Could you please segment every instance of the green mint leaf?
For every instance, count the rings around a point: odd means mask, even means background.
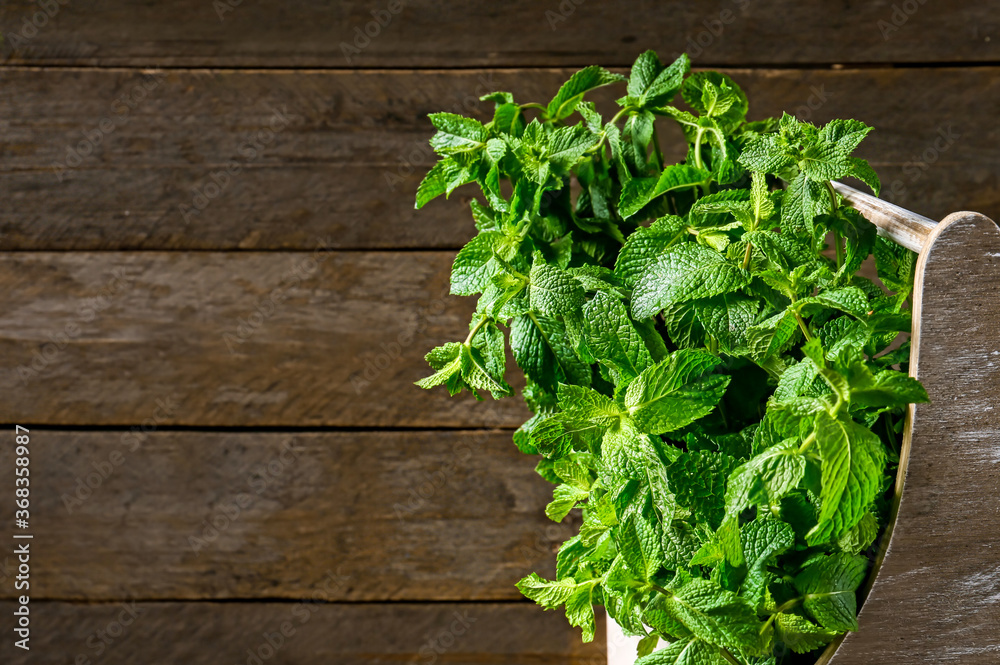
[[[465,345],[453,342],[435,348],[426,355],[425,359],[435,372],[434,374],[416,382],[417,386],[427,389],[440,385],[445,385],[448,389],[450,394],[456,395],[461,389],[462,350]]]
[[[556,121],[565,118],[573,113],[586,92],[613,83],[626,80],[623,76],[612,73],[598,66],[589,66],[575,73],[560,89],[557,94],[547,106],[546,114],[547,120]]]
[[[588,322],[588,345],[600,363],[607,365],[617,376],[616,383],[629,382],[653,363],[653,359],[642,338],[629,318],[624,304],[619,300],[605,293],[598,292],[583,308],[584,319]]]
[[[641,580],[650,581],[663,565],[663,555],[659,532],[641,516],[631,520],[615,531],[615,535],[619,551],[629,569]]]
[[[722,351],[731,354],[744,350],[747,344],[746,333],[757,318],[759,304],[757,300],[738,293],[728,293],[697,301],[699,318],[707,333],[717,341]]]
[[[804,477],[806,469],[806,460],[799,451],[799,442],[793,439],[786,439],[760,453],[744,464],[733,471],[728,481],[726,493],[726,516],[735,516],[751,505],[759,503],[773,503],[792,492]]]
[[[529,301],[532,308],[549,317],[555,317],[579,313],[584,301],[584,291],[579,282],[567,272],[544,262],[541,258],[536,256],[530,272]]]
[[[567,484],[563,484],[556,487],[553,494],[553,501],[548,504],[545,509],[546,516],[551,520],[557,522],[561,522],[577,504],[578,502],[586,500],[589,496],[589,492]]]
[[[783,612],[777,615],[775,622],[775,641],[795,653],[804,654],[824,646],[838,636],[839,632],[825,629],[813,623],[806,618],[793,613]]]
[[[799,162],[803,172],[812,180],[822,182],[843,177],[850,173],[851,166],[848,160],[848,154],[843,152],[835,143],[821,142],[816,144],[808,146],[803,152]]]
[[[624,401],[629,413],[641,431],[650,434],[660,434],[679,429],[703,417],[712,411],[721,399],[731,377],[710,373],[719,362],[718,358],[701,351],[680,350],[672,354],[669,358],[646,369],[628,386]]]
[[[877,174],[871,166],[868,161],[860,158],[850,157],[848,161],[850,166],[849,176],[850,175],[860,180],[871,189],[876,196],[880,195],[881,186],[881,182]]]
[[[484,148],[488,138],[488,133],[485,127],[477,120],[450,113],[436,113],[429,116],[432,123],[438,131],[430,140],[431,147],[441,155],[450,155],[461,152],[475,151]]]
[[[451,275],[451,294],[467,296],[483,292],[490,283],[491,278],[501,268],[493,259],[495,253],[500,250],[506,239],[504,235],[497,231],[486,231],[476,236],[457,253],[453,265]]]
[[[694,637],[690,637],[674,641],[666,647],[641,658],[634,665],[731,665],[731,661],[727,660],[722,654],[719,647]]]
[[[415,209],[420,209],[430,201],[446,192],[448,181],[447,175],[450,167],[454,165],[449,159],[444,159],[437,162],[430,170],[418,186],[416,197]]]
[[[675,303],[733,292],[746,285],[750,280],[750,273],[728,262],[717,252],[696,244],[688,243],[675,247],[658,257],[645,274],[640,277],[635,286],[632,302],[632,313],[635,318],[640,319],[651,317]]]
[[[547,391],[554,394],[558,383],[572,383],[586,386],[590,385],[590,368],[577,357],[567,338],[565,326],[552,318],[528,313],[514,319],[511,326],[510,342],[515,360],[520,368],[525,371],[526,375]]]
[[[762,634],[763,626],[757,617],[755,608],[746,600],[708,580],[695,579],[673,590],[671,595],[662,597],[660,605],[671,617],[686,627],[696,637],[710,644],[723,647],[736,647],[749,653],[761,653],[767,644]]]
[[[678,505],[691,511],[697,519],[704,521],[714,528],[718,528],[725,513],[725,487],[727,479],[732,471],[737,465],[737,461],[731,457],[720,453],[702,452],[685,452],[666,468],[667,481],[675,495]]]
[[[626,286],[631,287],[646,273],[659,257],[687,233],[687,223],[679,216],[665,216],[656,220],[648,227],[640,227],[629,236],[618,255],[615,267],[615,274]]]
[[[623,217],[628,218],[633,216],[655,198],[668,192],[692,188],[708,180],[711,175],[703,169],[683,164],[679,164],[666,167],[657,178],[634,178],[624,185],[619,203],[619,212]]]
[[[851,286],[834,289],[828,289],[816,295],[800,299],[795,303],[794,308],[803,314],[811,314],[826,308],[836,309],[847,313],[857,318],[865,317],[868,309],[868,298],[862,290],[856,287]]]
[[[836,145],[837,149],[848,156],[873,129],[860,121],[852,119],[834,119],[820,129],[819,137],[822,142]]]
[[[684,101],[702,115],[718,119],[727,131],[744,122],[748,108],[747,98],[739,86],[728,76],[719,72],[703,71],[691,74],[684,81],[681,91]]]
[[[788,154],[785,149],[779,142],[777,136],[773,134],[763,134],[755,137],[744,147],[738,161],[745,169],[766,173],[775,173],[794,162],[793,157]]]
[[[807,566],[795,577],[794,586],[805,597],[803,605],[810,615],[826,629],[837,632],[858,631],[856,599],[856,591],[863,580],[868,567],[868,560],[862,556],[854,556],[843,553],[838,553],[822,557]]]

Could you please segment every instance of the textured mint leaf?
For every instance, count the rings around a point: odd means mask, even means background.
[[[447,177],[450,166],[454,166],[452,162],[446,158],[439,161],[434,165],[426,175],[418,186],[416,197],[415,208],[419,209],[426,205],[429,201],[446,192],[448,181]]]
[[[846,347],[863,348],[870,336],[869,326],[865,322],[845,317],[838,317],[824,324],[819,331],[819,337],[826,352],[827,359],[832,360]]]
[[[454,261],[451,274],[451,294],[467,296],[482,292],[490,284],[490,280],[499,269],[499,265],[492,259],[494,255],[505,241],[504,235],[497,231],[486,231],[478,235],[463,247],[457,254]]]
[[[751,211],[756,222],[764,221],[770,219],[775,210],[773,202],[768,190],[766,180],[765,174],[761,172],[752,172],[751,199]],[[757,224],[753,225],[756,229]]]
[[[580,313],[584,300],[584,290],[575,278],[560,268],[546,263],[541,258],[536,256],[530,272],[529,301],[532,308],[549,317],[565,316]]]
[[[561,484],[554,489],[553,496],[553,501],[548,504],[545,509],[546,516],[551,520],[557,522],[561,522],[577,504],[578,502],[586,500],[589,496],[589,492],[567,484]]]
[[[822,142],[833,144],[845,155],[849,155],[873,129],[860,121],[852,119],[834,119],[820,129],[819,137]]]
[[[482,326],[472,341],[470,353],[473,368],[467,379],[472,387],[489,391],[495,399],[513,395],[513,390],[504,379],[506,364],[506,346],[503,332],[491,322]]]
[[[658,257],[679,240],[687,233],[687,223],[679,216],[665,216],[656,220],[648,227],[639,227],[628,238],[618,254],[615,269],[615,275],[620,278],[625,285],[632,287],[650,268],[657,261]]]
[[[610,499],[610,495],[605,494],[600,498],[589,502],[584,512],[584,516],[579,536],[583,545],[592,546],[605,534],[619,523],[615,510],[614,505]]]
[[[803,172],[794,178],[785,191],[782,201],[781,221],[783,227],[808,237],[812,235],[814,226],[813,221],[817,214],[825,212],[829,209],[829,197],[824,185],[810,178]]]
[[[810,179],[821,182],[836,179],[848,175],[851,169],[851,165],[848,159],[848,154],[841,150],[834,142],[820,142],[809,146],[803,151],[800,163],[802,170]]]
[[[741,466],[735,469],[728,480],[726,495],[726,512],[728,516],[735,516],[751,505],[764,502],[773,503],[792,492],[804,477],[806,468],[806,460],[799,451],[799,442],[794,439],[786,439],[763,451]]]
[[[593,608],[593,593],[594,587],[591,583],[587,585],[581,585],[565,603],[565,610],[568,622],[573,626],[580,627],[582,632],[582,641],[586,643],[594,640],[596,624]]]
[[[745,562],[744,553],[737,519],[733,518],[724,522],[715,532],[710,540],[703,545],[690,561],[690,565],[700,565],[717,566],[726,561],[734,567],[742,566]]]
[[[862,290],[856,287],[851,286],[826,290],[816,295],[800,299],[795,304],[795,308],[804,314],[811,314],[826,308],[836,309],[847,313],[857,318],[861,318],[865,316],[868,309],[868,298]]]
[[[798,333],[798,325],[793,313],[789,310],[785,310],[756,325],[749,327],[746,332],[747,345],[754,360],[759,363],[763,363],[771,357],[785,350]]]
[[[637,660],[635,665],[731,665],[731,661],[727,660],[722,654],[719,647],[694,637],[690,637],[672,642],[666,647]]]
[[[879,279],[890,289],[897,292],[909,294],[912,290],[917,254],[883,237],[878,237],[873,251],[875,258],[877,271]]]
[[[898,371],[884,370],[875,375],[870,382],[858,383],[852,385],[850,389],[852,403],[862,406],[871,407],[887,407],[902,406],[912,403],[922,403],[930,401],[925,389],[919,381]]]
[[[698,316],[707,333],[717,340],[723,352],[732,353],[743,350],[747,343],[746,338],[747,330],[753,325],[758,313],[759,305],[758,301],[738,293],[728,293],[697,301]]]
[[[812,545],[826,542],[837,538],[853,527],[863,518],[879,491],[885,463],[884,447],[879,438],[866,428],[844,418],[835,418],[822,411],[815,416],[815,435],[822,462],[822,477],[821,506],[818,523],[807,535],[807,542]]]
[[[837,632],[854,631],[858,629],[857,619],[856,590],[863,581],[868,568],[868,560],[862,556],[855,556],[843,553],[836,553],[816,560],[805,568],[794,578],[794,586],[804,597],[803,605],[809,614],[828,630]]]
[[[551,318],[531,313],[514,318],[511,326],[510,343],[515,360],[520,368],[525,371],[526,375],[547,391],[554,394],[558,383],[572,383],[589,387],[591,380],[591,368],[577,357],[570,344],[563,324]]]
[[[762,251],[768,259],[786,273],[793,267],[812,260],[815,258],[806,241],[790,232],[757,231],[744,234],[743,239],[751,243]]]
[[[590,553],[590,547],[586,545],[582,542],[581,537],[577,535],[564,542],[560,547],[556,557],[556,563],[557,579],[561,580],[572,576],[577,570],[581,562],[583,562]]]
[[[587,150],[594,146],[598,142],[598,137],[584,127],[579,125],[557,128],[550,134],[546,155],[549,161],[564,169],[568,170],[578,162]]]
[[[701,115],[711,117],[720,121],[727,130],[743,122],[748,109],[748,101],[740,87],[728,75],[710,71],[700,71],[692,74],[685,79],[681,89],[684,101]]]
[[[549,120],[560,120],[572,114],[586,92],[615,82],[624,81],[625,77],[610,72],[598,66],[589,66],[577,72],[563,85],[547,107],[546,115]]]
[[[721,523],[725,512],[725,489],[727,478],[738,463],[734,458],[720,453],[702,452],[685,452],[666,468],[667,481],[679,505],[691,511],[699,520],[703,520],[716,529]]]
[[[663,554],[659,531],[642,516],[638,516],[615,530],[615,534],[618,550],[631,572],[643,581],[650,581],[663,565]]]
[[[482,149],[485,145],[488,138],[488,133],[485,127],[477,120],[450,113],[435,113],[429,115],[431,122],[438,131],[430,140],[431,147],[440,154],[448,155]]]
[[[674,247],[660,256],[638,280],[634,289],[632,303],[632,313],[635,318],[640,319],[651,317],[675,303],[737,291],[750,281],[750,274],[729,262],[717,252],[693,243],[687,243]]]
[[[748,570],[761,570],[776,556],[792,548],[795,541],[795,534],[793,528],[788,524],[778,519],[759,515],[756,519],[742,526],[739,531]]]
[[[623,217],[628,218],[636,214],[653,199],[668,192],[695,187],[709,179],[710,175],[706,170],[684,164],[668,165],[657,178],[634,178],[624,185],[619,203],[619,212]]]
[[[603,293],[598,293],[584,306],[583,315],[588,324],[588,345],[597,360],[612,369],[617,375],[616,383],[627,382],[634,378],[653,363],[652,357],[641,337],[629,318],[624,304],[618,299]]]
[[[535,573],[531,573],[516,585],[520,592],[546,609],[556,609],[567,601],[580,586],[573,578],[554,581],[545,580]]]
[[[461,389],[460,381],[461,377],[463,344],[453,342],[435,348],[426,355],[425,359],[436,373],[416,382],[417,386],[427,389],[440,385],[445,385],[453,396]]]
[[[628,386],[624,401],[629,413],[641,431],[651,434],[660,434],[678,429],[695,421],[711,412],[722,397],[731,377],[710,373],[719,362],[718,358],[705,352],[682,350],[672,353],[669,358],[646,369]]]
[[[767,173],[775,173],[794,162],[793,158],[787,154],[785,147],[779,144],[777,135],[771,134],[763,134],[752,138],[744,147],[738,161],[743,166],[749,170]]]
[[[775,642],[796,653],[804,654],[824,646],[838,636],[839,632],[825,629],[813,623],[806,618],[794,613],[782,612],[777,617],[775,621]]]
[[[559,406],[567,416],[581,423],[592,423],[608,427],[616,425],[624,413],[619,405],[612,399],[594,390],[583,386],[561,384],[558,389]]]
[[[659,605],[669,615],[688,629],[696,637],[710,644],[731,648],[735,647],[749,653],[758,653],[764,650],[766,643],[762,635],[763,625],[757,617],[755,608],[746,600],[712,582],[702,579],[695,579],[678,588],[671,589],[673,594],[661,597]]]

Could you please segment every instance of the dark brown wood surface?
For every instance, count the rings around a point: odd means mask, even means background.
[[[414,600],[520,600],[514,584],[530,570],[553,576],[555,549],[576,532],[577,524],[550,522],[543,513],[554,487],[533,472],[536,461],[520,453],[511,442],[511,431],[225,433],[203,432],[70,432],[35,429],[32,433],[33,548],[34,597],[102,601],[126,598],[163,599],[305,599],[332,575],[338,582],[327,601]],[[13,447],[0,447],[0,468],[13,468]],[[9,549],[0,555],[0,572],[18,564]],[[0,598],[17,597],[11,585],[0,585]]]
[[[997,409],[1000,386],[1000,315],[1000,229],[992,220],[974,213],[954,213],[935,230],[918,263],[914,317],[912,372],[924,383],[931,401],[911,408],[911,420],[899,465],[904,474],[898,481],[895,519],[880,568],[858,618],[860,630],[848,636],[828,661],[832,665],[868,665],[872,663],[905,663],[934,664],[950,662],[984,665],[997,663],[1000,654],[1000,476],[996,471],[1000,458],[1000,413]]]
[[[475,299],[447,296],[452,253],[440,252],[211,253],[207,252],[23,252],[0,255],[0,284],[5,306],[0,312],[0,352],[5,362],[0,378],[0,421],[68,425],[135,425],[152,418],[160,425],[214,426],[517,427],[528,413],[516,399],[477,403],[469,396],[451,399],[445,390],[423,391],[412,384],[430,372],[422,356],[434,346],[465,336]],[[157,400],[171,397],[177,406],[168,413],[157,408]]]
[[[586,0],[435,2],[428,0],[369,0],[347,3],[306,0],[278,3],[261,0],[183,0],[166,3],[124,3],[111,0],[67,1],[32,35],[15,44],[7,38],[3,53],[13,63],[121,66],[304,67],[436,67],[631,64],[638,51],[653,47],[665,55],[687,50],[701,62],[715,64],[862,63],[999,61],[996,2],[858,2],[715,0],[617,3]],[[7,0],[0,15],[6,33],[17,31],[40,7],[29,0]]]
[[[433,131],[426,114],[447,108],[487,118],[493,104],[478,102],[478,96],[494,89],[512,90],[520,100],[548,100],[573,70],[366,71],[311,71],[125,70],[0,68],[0,115],[4,120],[0,185],[7,194],[0,202],[0,249],[312,249],[319,241],[338,248],[459,248],[474,232],[467,205],[476,188],[469,186],[416,212],[412,207],[416,186],[435,160],[426,142]],[[994,111],[1000,107],[1000,67],[977,68],[730,70],[751,99],[751,117],[762,118],[786,111],[818,123],[837,117],[856,117],[876,127],[859,152],[870,159],[884,180],[884,198],[938,220],[961,204],[1000,218],[1000,141]],[[666,155],[681,160],[684,150],[679,130],[667,120],[661,122]],[[622,91],[612,86],[597,95],[607,103]],[[247,139],[265,131],[256,148]],[[231,161],[240,169],[232,175],[225,172]]]
[[[562,613],[543,612],[529,603],[325,604],[325,587],[299,601],[279,603],[149,602],[139,598],[110,603],[37,602],[31,604],[35,632],[29,653],[15,648],[7,635],[0,643],[0,661],[8,665],[119,665],[188,663],[309,665],[385,665],[389,663],[446,663],[456,665],[596,665],[604,662],[603,620],[598,620],[598,639],[586,646],[580,642],[579,629],[569,628]],[[0,601],[0,613],[10,617],[15,604]]]

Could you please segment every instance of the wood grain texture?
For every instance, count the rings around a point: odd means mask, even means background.
[[[935,221],[838,182],[833,182],[832,186],[849,204],[860,212],[879,229],[877,233],[912,251],[919,253],[928,241],[936,225]]]
[[[548,100],[572,70],[370,71],[163,71],[0,68],[0,115],[4,124],[0,139],[0,185],[7,194],[0,202],[0,249],[311,249],[319,238],[338,248],[458,248],[474,233],[467,206],[476,187],[461,188],[451,201],[436,200],[418,212],[413,209],[413,193],[434,158],[426,144],[433,131],[425,115],[444,109],[488,117],[491,105],[478,102],[478,95],[493,89],[510,89],[522,100]],[[819,124],[835,117],[856,117],[877,128],[859,150],[883,176],[883,198],[937,220],[961,204],[1000,217],[1000,142],[993,109],[1000,106],[1000,67],[962,69],[730,70],[751,98],[751,117],[760,118],[788,111]],[[663,119],[660,132],[668,159],[684,158],[679,130]],[[621,90],[608,87],[596,95],[604,109]],[[256,147],[246,141],[262,131],[269,141]],[[240,170],[233,176],[224,173],[231,160]]]
[[[554,487],[534,473],[535,461],[518,452],[508,431],[300,433],[114,432],[66,432],[36,429],[32,433],[32,567],[42,572],[31,580],[33,598],[101,601],[128,598],[160,599],[303,598],[322,588],[330,601],[447,600],[521,600],[514,583],[533,571],[554,577],[555,549],[576,532],[577,522],[553,523],[543,514]],[[13,448],[0,448],[0,468],[13,468]],[[8,583],[0,593],[6,599],[18,595]],[[15,560],[8,552],[4,573]]]
[[[292,253],[130,252],[68,253],[31,252],[0,255],[0,289],[4,294],[0,323],[0,422],[75,425],[137,425],[152,418],[159,425],[240,426],[517,427],[528,414],[518,399],[477,403],[469,396],[450,398],[445,390],[424,391],[411,384],[429,372],[422,356],[434,346],[465,337],[475,300],[448,296],[451,252]],[[158,409],[157,400],[171,397],[177,405],[168,414]]]
[[[544,612],[528,603],[342,605],[310,602],[298,603],[220,603],[140,602],[81,604],[54,602],[31,603],[32,633],[30,653],[14,648],[9,636],[0,643],[0,660],[8,665],[97,665],[134,665],[138,663],[205,665],[272,663],[280,665],[385,665],[391,663],[446,663],[456,665],[596,665],[605,662],[603,637],[587,645],[581,643],[578,629],[569,628],[562,613]],[[0,612],[9,617],[15,605],[0,601]],[[603,636],[603,618],[598,619],[598,636]]]
[[[695,3],[672,0],[655,3],[514,0],[500,4],[486,2],[442,3],[429,0],[367,0],[345,4],[306,0],[278,4],[255,0],[149,2],[124,4],[109,0],[69,1],[32,36],[21,43],[6,39],[2,53],[9,62],[88,65],[252,67],[440,67],[463,66],[631,64],[638,52],[653,47],[666,54],[687,50],[699,61],[715,64],[742,64],[999,61],[996,5],[992,2],[966,3],[830,2],[783,0],[761,4],[747,0],[711,0]],[[27,0],[8,0],[0,13],[5,32],[16,32],[39,7]]]
[[[918,263],[913,332],[914,354],[910,369],[924,384],[932,401],[911,407],[910,425],[903,446],[894,523],[880,569],[859,615],[860,632],[849,634],[829,660],[830,665],[867,665],[871,663],[931,663],[995,664],[1000,655],[1000,485],[998,442],[1000,438],[1000,337],[996,334],[1000,327],[1000,230],[994,222],[980,214],[964,212],[948,216],[935,230]]]

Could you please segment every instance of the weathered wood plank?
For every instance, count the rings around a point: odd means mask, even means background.
[[[78,70],[0,69],[3,159],[0,163],[0,185],[7,193],[0,204],[0,249],[311,249],[319,237],[340,248],[456,248],[473,232],[466,205],[475,188],[462,188],[452,201],[435,201],[419,212],[412,209],[413,192],[433,160],[426,142],[432,131],[425,114],[443,109],[488,114],[491,110],[476,97],[489,89],[510,89],[522,100],[548,99],[570,72],[565,70],[429,71],[408,72],[168,71],[144,75],[136,70]],[[731,70],[748,90],[753,118],[789,111],[819,123],[834,117],[856,117],[877,127],[861,148],[883,177],[885,198],[936,220],[960,205],[1000,217],[1000,140],[992,109],[1000,106],[1000,69],[995,68],[943,69],[813,70]],[[669,158],[683,158],[679,133],[664,120],[662,135]],[[247,136],[269,128],[273,120],[278,130],[262,149],[247,144]],[[230,177],[223,172],[233,159],[241,171]],[[610,88],[602,92],[604,102],[618,94]]]
[[[991,3],[853,2],[835,6],[815,0],[756,3],[745,0],[712,0],[695,3],[672,0],[656,3],[512,0],[499,6],[485,1],[441,4],[424,0],[369,0],[344,4],[311,0],[286,3],[186,0],[168,3],[121,4],[108,0],[60,3],[50,20],[42,13],[37,31],[25,26],[24,19],[37,13],[40,6],[27,0],[9,0],[0,11],[0,22],[7,36],[1,52],[10,62],[87,65],[254,67],[407,67],[543,65],[630,64],[640,50],[654,47],[666,53],[688,51],[700,61],[719,64],[743,64],[997,61],[998,57],[996,7]]]
[[[521,424],[527,412],[516,398],[477,405],[471,397],[450,398],[445,390],[424,391],[411,384],[428,373],[422,356],[436,345],[464,337],[475,300],[447,296],[451,252],[165,253],[156,252],[38,253],[0,255],[0,285],[4,305],[0,313],[0,422],[88,425],[133,425],[156,417],[158,425],[242,426],[507,427]],[[157,400],[171,397],[177,406],[168,413],[158,410]]]
[[[821,663],[856,665],[875,663],[996,663],[1000,648],[1000,477],[997,473],[1000,414],[995,408],[1000,397],[1000,312],[1000,230],[994,222],[976,213],[951,214],[934,230],[917,266],[911,370],[926,386],[931,402],[911,407],[910,425],[903,443],[892,530],[883,560],[859,616],[860,630],[830,648]]]
[[[330,601],[445,600],[520,600],[515,583],[531,571],[554,576],[554,551],[577,530],[571,519],[559,525],[545,518],[544,507],[552,499],[552,486],[534,473],[535,462],[515,449],[509,431],[365,432],[342,433],[72,432],[35,429],[31,434],[32,542],[32,598],[96,600],[145,599],[304,598],[327,584]],[[13,469],[13,448],[0,448],[0,466]],[[0,593],[6,599],[19,595],[9,583]],[[8,550],[5,572],[14,561]]]
[[[598,618],[598,640],[587,645],[581,643],[579,630],[569,627],[562,612],[545,612],[529,603],[341,605],[307,601],[300,603],[225,603],[138,602],[82,604],[31,601],[32,634],[29,653],[14,647],[11,633],[0,644],[0,660],[10,665],[64,665],[68,663],[114,665],[142,663],[183,663],[194,665],[277,663],[284,665],[374,665],[390,663],[447,663],[455,665],[596,665],[604,662],[603,619]],[[14,603],[0,601],[0,612],[10,618]]]

